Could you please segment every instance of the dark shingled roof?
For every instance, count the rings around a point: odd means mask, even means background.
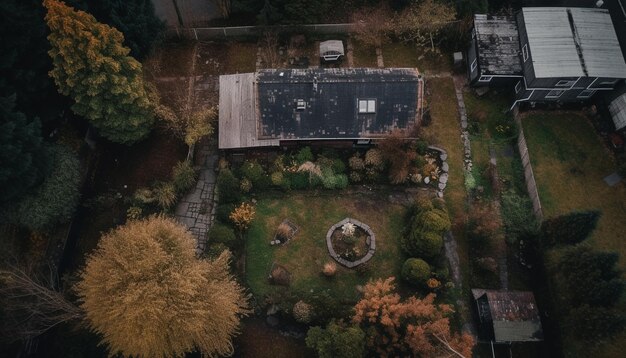
[[[476,14],[474,20],[475,29],[477,38],[478,50],[478,63],[481,71],[481,75],[522,75],[522,67],[519,55],[520,51],[519,38],[516,21],[513,17],[505,16],[496,16],[480,14]]]
[[[415,69],[369,69],[361,68],[349,69],[337,68],[335,69],[302,69],[262,70],[257,73],[259,129],[259,139],[279,138],[284,139],[294,139],[365,138],[383,135],[396,128],[405,129],[415,124],[418,98],[418,84],[420,77]],[[375,113],[367,114],[359,113],[358,108],[359,100],[376,100]],[[304,101],[304,109],[297,109],[298,100]]]
[[[502,291],[479,289],[472,289],[473,296],[477,303],[480,317],[483,324],[487,324],[491,323],[493,327],[494,340],[497,342],[516,342],[539,341],[543,340],[543,333],[538,309],[532,292],[518,291]]]

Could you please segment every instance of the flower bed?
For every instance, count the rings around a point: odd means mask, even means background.
[[[337,262],[346,267],[353,268],[370,260],[375,252],[375,236],[369,226],[355,219],[347,218],[332,226],[327,233],[326,239],[329,253]]]

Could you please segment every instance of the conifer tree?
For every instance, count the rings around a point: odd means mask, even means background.
[[[161,217],[152,217],[142,221],[131,221],[107,234],[101,239],[95,253],[89,257],[77,288],[88,323],[92,329],[102,335],[112,354],[120,353],[126,356],[151,357],[182,356],[187,352],[197,349],[205,356],[228,355],[233,351],[231,339],[238,329],[240,316],[248,312],[246,300],[243,290],[228,272],[229,253],[225,252],[213,261],[198,260],[195,256],[195,242],[188,231],[172,219]]]
[[[548,219],[543,222],[541,228],[544,240],[544,244],[548,247],[561,244],[576,244],[581,242],[588,238],[595,229],[601,214],[599,210],[590,210],[586,211],[581,211],[573,212]]]
[[[77,11],[57,0],[44,0],[44,5],[47,9],[46,21],[51,32],[48,38],[52,47],[49,53],[53,61],[54,69],[50,72],[60,92],[74,100],[72,110],[77,114],[90,120],[101,135],[114,142],[130,144],[144,138],[149,132],[154,121],[153,106],[143,81],[141,64],[129,55],[130,50],[122,45],[124,38],[120,32],[106,25],[98,23],[93,16],[82,11]]]
[[[49,169],[47,153],[44,148],[39,120],[28,120],[23,113],[15,111],[15,96],[9,97],[0,97],[0,164],[0,204],[18,198],[28,190],[37,184],[46,176]]]

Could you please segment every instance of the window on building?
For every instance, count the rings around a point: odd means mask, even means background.
[[[297,110],[305,110],[306,108],[306,102],[302,99],[298,99],[297,102],[296,106]]]
[[[526,45],[528,44],[524,45],[522,49],[523,56],[523,60],[525,63],[528,59],[529,58],[528,45]]]
[[[547,93],[549,94],[546,94],[545,98],[558,98],[566,91],[562,90],[552,90]]]
[[[482,76],[479,78],[479,82],[489,82],[491,81],[493,76]]]
[[[358,102],[358,112],[361,113],[376,113],[376,100],[374,99],[367,99],[361,100],[361,98]]]
[[[570,87],[574,85],[576,81],[574,80],[561,80],[557,82],[556,86],[561,87]]]
[[[618,81],[618,79],[616,79],[612,80],[599,82],[599,85],[602,86],[607,87],[611,86],[611,87],[615,85]]]
[[[589,98],[594,95],[596,91],[594,90],[583,90],[578,94],[577,98]]]
[[[477,59],[474,59],[472,63],[471,64],[471,72],[475,71],[477,67]]]
[[[522,81],[520,81],[516,84],[515,89],[515,93],[519,93],[521,91],[522,85]]]

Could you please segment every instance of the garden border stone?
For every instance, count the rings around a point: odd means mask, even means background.
[[[369,261],[373,256],[376,250],[375,235],[369,226],[353,218],[346,218],[331,226],[326,235],[327,248],[331,257],[343,266],[349,268],[353,268]],[[342,258],[335,252],[332,243],[332,233],[346,223],[351,223],[366,231],[369,236],[368,252],[365,256],[355,261],[349,261]]]

